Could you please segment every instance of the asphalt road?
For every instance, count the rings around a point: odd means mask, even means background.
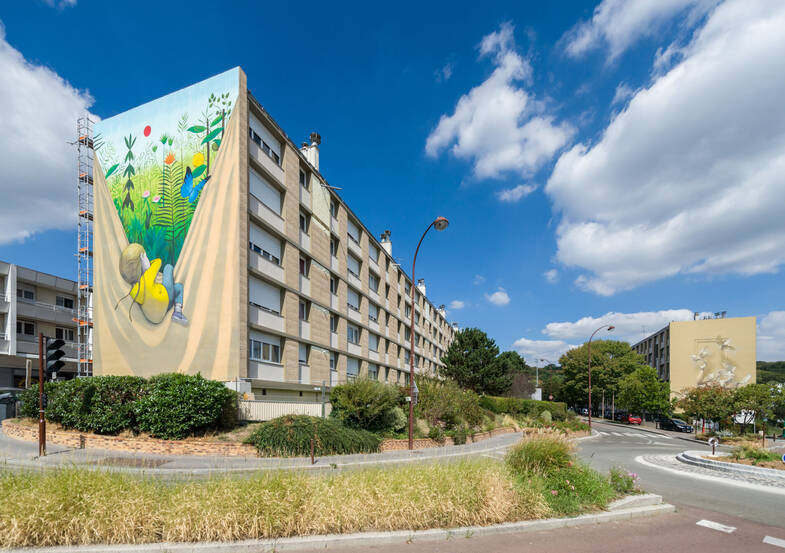
[[[665,502],[673,504],[680,508],[692,508],[714,512],[719,517],[730,517],[737,523],[732,526],[737,526],[743,521],[754,522],[780,529],[779,534],[785,538],[781,529],[785,528],[785,495],[765,492],[717,482],[700,480],[645,466],[635,461],[635,457],[642,455],[670,453],[675,454],[688,449],[699,450],[708,448],[699,444],[679,439],[680,433],[658,430],[672,439],[661,438],[655,434],[630,426],[593,421],[594,429],[602,433],[599,437],[581,441],[578,454],[595,468],[603,472],[614,466],[619,466],[640,475],[641,485],[646,491],[662,495]]]

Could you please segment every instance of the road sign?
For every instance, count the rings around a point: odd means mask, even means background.
[[[712,457],[715,453],[715,449],[718,444],[719,444],[719,440],[715,437],[711,437],[713,438],[709,438],[708,443],[711,446],[712,450]]]

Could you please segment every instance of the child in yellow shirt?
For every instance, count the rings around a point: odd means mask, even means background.
[[[146,319],[152,323],[157,324],[161,322],[169,310],[173,308],[172,321],[186,326],[189,322],[182,312],[183,294],[183,284],[175,283],[173,277],[173,266],[170,264],[164,265],[162,283],[155,282],[163,261],[159,259],[149,261],[143,247],[139,244],[133,243],[126,247],[120,257],[119,267],[122,278],[132,286],[129,294],[134,302],[139,304]]]

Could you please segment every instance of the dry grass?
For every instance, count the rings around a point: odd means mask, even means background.
[[[545,517],[551,512],[540,491],[517,486],[501,464],[490,460],[318,475],[285,472],[263,475],[247,480],[222,479],[174,484],[135,478],[120,474],[67,470],[54,473],[0,474],[0,497],[4,497],[0,518],[0,547],[203,541],[225,541],[378,530],[407,530],[489,524]]]

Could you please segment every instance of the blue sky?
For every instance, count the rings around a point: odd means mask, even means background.
[[[505,349],[518,348],[531,363],[542,357],[554,359],[569,345],[583,342],[599,323],[615,322],[621,338],[634,340],[690,313],[726,310],[730,316],[758,315],[759,359],[785,359],[785,315],[780,268],[785,259],[785,226],[780,213],[785,197],[785,124],[780,95],[785,79],[785,6],[777,0],[683,0],[555,2],[462,2],[391,5],[254,3],[221,13],[216,2],[140,2],[119,10],[110,2],[79,0],[30,0],[0,7],[0,93],[8,130],[0,144],[9,161],[0,165],[0,258],[68,277],[75,277],[74,154],[66,142],[74,137],[76,116],[86,110],[103,119],[238,65],[247,72],[249,88],[297,144],[315,130],[322,134],[321,171],[375,234],[391,229],[394,255],[408,270],[420,233],[437,214],[450,218],[449,229],[428,236],[418,260],[418,277],[425,277],[432,301],[451,305],[449,319],[484,329]]]

